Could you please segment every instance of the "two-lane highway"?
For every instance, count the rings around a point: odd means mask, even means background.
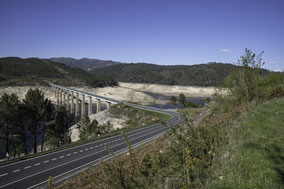
[[[112,137],[64,150],[21,161],[15,163],[0,167],[0,188],[38,188],[46,186],[49,176],[52,176],[55,182],[58,182],[71,176],[87,168],[91,165],[97,164],[101,160],[108,159],[112,157],[106,149],[107,145],[115,154],[124,153],[129,149],[124,138],[122,135],[117,135]],[[168,129],[174,125],[183,123],[182,117],[177,113],[158,109],[150,107],[146,107],[132,104],[127,104],[129,105],[138,108],[161,112],[171,115],[173,119],[164,125],[157,124],[142,128],[126,133],[126,135],[134,148],[138,146],[146,143],[164,134]]]

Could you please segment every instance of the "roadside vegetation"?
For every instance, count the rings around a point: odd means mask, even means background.
[[[193,124],[193,119],[198,111],[183,110],[182,113],[186,121],[183,125],[178,125],[160,140],[167,141],[162,144],[133,150],[129,142],[129,154],[117,157],[107,162],[103,162],[96,168],[90,169],[60,186],[59,188],[182,188],[284,188],[283,175],[284,170],[283,154],[284,150],[283,146],[284,102],[284,75],[272,73],[264,76],[261,73],[262,60],[261,55],[257,56],[246,48],[245,54],[240,58],[239,63],[240,68],[230,74],[225,83],[226,90],[220,90],[215,94],[216,101],[210,108],[210,114],[203,119],[197,126]]]

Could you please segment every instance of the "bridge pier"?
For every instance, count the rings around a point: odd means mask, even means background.
[[[55,98],[57,95],[57,88],[53,86],[53,91],[54,89]]]
[[[59,88],[56,87],[56,92],[57,90],[56,95],[56,102],[58,106],[59,103],[59,91],[60,93]]]
[[[60,100],[58,101],[60,101],[60,105],[62,105],[62,97],[63,93],[62,95],[63,89],[59,89],[60,96]]]
[[[107,109],[109,109],[111,105],[111,102],[107,102]]]
[[[84,94],[80,94],[82,95],[81,108],[81,119],[84,119],[85,117],[85,95]]]
[[[63,90],[63,104],[66,109],[66,92],[67,91]]]
[[[69,111],[70,109],[69,110],[70,106],[70,101],[69,90],[66,91],[67,97],[67,101],[66,110]]]
[[[97,112],[98,114],[101,110],[101,100],[97,98]]]
[[[76,119],[79,115],[79,94],[80,93],[76,92],[76,109],[75,113]]]
[[[74,114],[74,91],[71,91],[71,114]]]
[[[93,97],[89,96],[89,100],[88,111],[88,115],[89,117],[92,113],[92,98]]]

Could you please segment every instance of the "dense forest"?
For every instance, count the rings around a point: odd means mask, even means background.
[[[4,86],[11,85],[45,85],[49,82],[65,85],[86,85],[94,87],[114,86],[118,84],[115,80],[110,77],[98,76],[89,73],[79,68],[73,68],[61,63],[53,62],[49,60],[36,58],[30,58],[24,59],[16,57],[7,57],[5,58],[0,58],[0,85]]]
[[[94,59],[84,58],[78,59],[63,57],[59,57],[57,58],[50,58],[51,61],[63,63],[67,65],[72,67],[76,67],[87,70],[91,70],[99,68],[103,68],[103,67],[115,65],[120,64],[122,63],[118,62],[117,62],[109,60],[104,60]]]
[[[103,68],[98,69],[91,71],[96,75],[107,76],[111,76],[115,79],[122,82],[148,83],[162,84],[173,85],[181,85],[204,86],[217,86],[222,84],[227,75],[234,69],[239,69],[239,67],[231,64],[217,63],[213,63],[194,65],[185,65],[167,66],[163,66],[151,64],[141,63],[135,64],[120,64]],[[263,70],[265,72],[269,71]]]

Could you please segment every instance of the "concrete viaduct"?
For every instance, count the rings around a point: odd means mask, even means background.
[[[54,84],[50,84],[54,92],[56,99],[58,105],[62,105],[66,107],[67,111],[70,111],[70,113],[75,114],[76,117],[80,117],[82,118],[86,117],[85,112],[85,104],[88,103],[88,115],[89,117],[92,113],[92,109],[93,99],[96,101],[97,113],[101,111],[102,103],[106,103],[108,109],[112,104],[118,104],[120,101],[115,100],[100,96],[85,92],[70,88]],[[79,108],[81,105],[81,115],[79,115]],[[86,96],[88,99],[87,103],[86,101]]]

